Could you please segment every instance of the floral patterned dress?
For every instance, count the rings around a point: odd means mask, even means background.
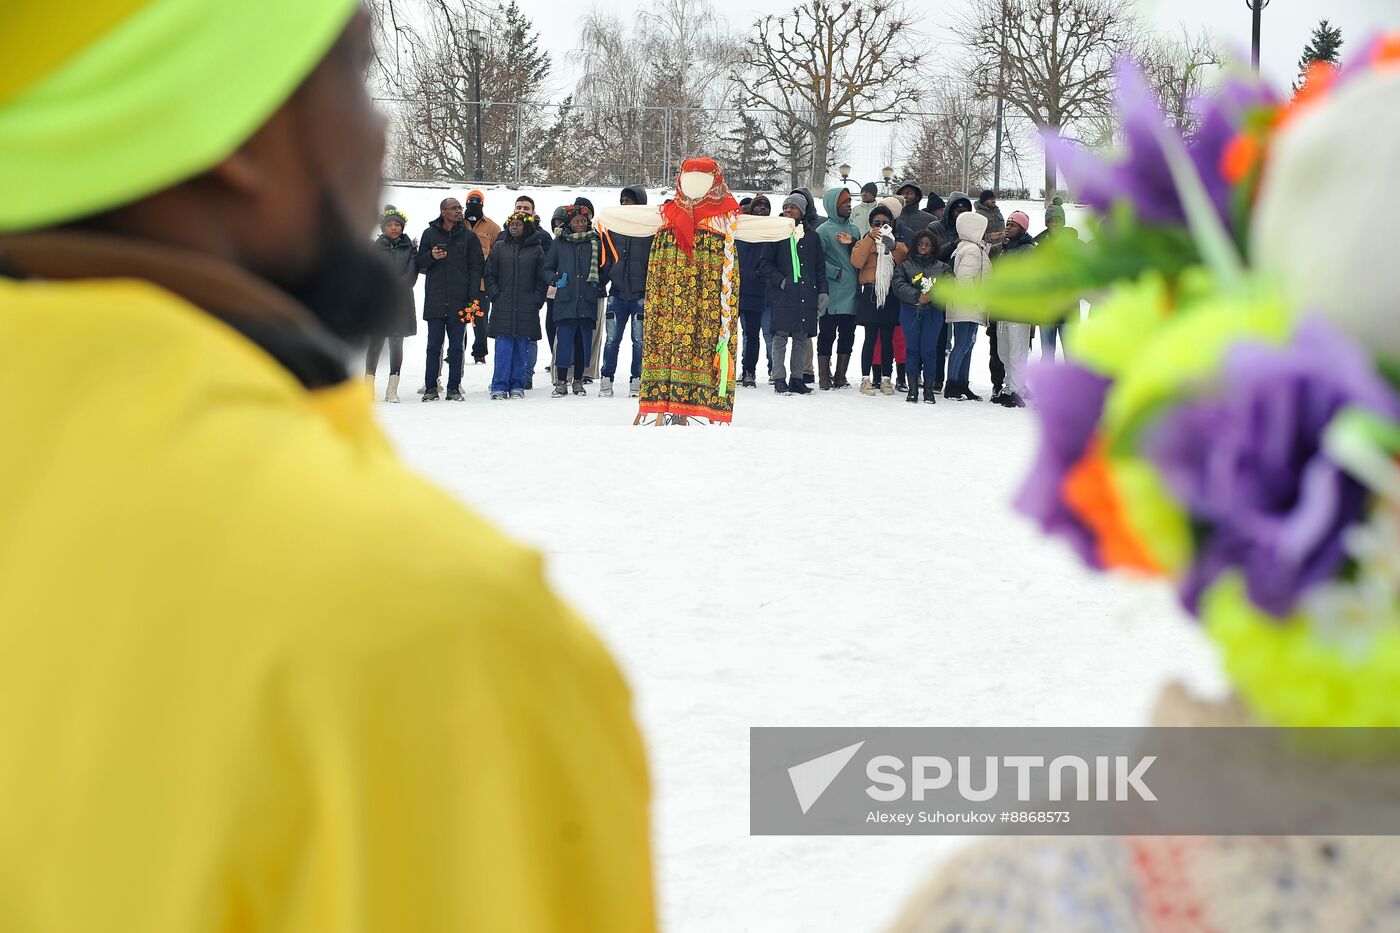
[[[693,258],[685,256],[670,228],[660,230],[653,241],[648,268],[640,405],[641,414],[669,414],[704,417],[712,422],[732,422],[734,391],[733,365],[738,353],[738,327],[731,324],[725,393],[719,393],[719,368],[717,348],[722,330],[721,296],[724,255],[724,236],[702,226],[696,232]],[[737,263],[731,273],[731,294],[738,294],[739,274]]]

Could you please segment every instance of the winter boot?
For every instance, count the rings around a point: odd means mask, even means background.
[[[791,394],[791,392],[788,381],[785,379],[775,379],[773,382],[775,392],[779,395],[785,396]]]
[[[939,390],[935,382],[925,382],[923,388],[924,393],[923,397],[923,401],[928,404],[935,404],[937,400],[937,394]]]
[[[903,392],[907,390],[907,380],[906,364],[902,363],[895,363],[897,377],[895,385],[895,391]]]
[[[811,394],[814,390],[807,385],[805,381],[796,379],[789,382],[789,390],[791,394],[798,395],[802,395]]]
[[[895,387],[891,381],[890,374],[883,371],[882,368],[880,387],[882,394],[889,396],[895,394]]]
[[[553,389],[551,393],[551,398],[562,398],[567,396],[568,392],[567,384],[563,376],[561,375],[556,377]]]
[[[746,387],[756,387],[756,374],[750,371],[746,371],[741,376],[740,381],[740,385]]]
[[[391,374],[388,380],[384,402],[395,403],[399,403],[399,399],[397,394],[397,390],[400,379],[399,374]]]
[[[577,396],[587,396],[586,387],[586,379],[576,379],[573,381],[572,388],[573,394]]]
[[[613,380],[608,377],[601,377],[599,393],[599,397],[606,398],[610,398],[614,396],[613,387]]]
[[[982,397],[972,392],[968,382],[961,382],[961,398],[965,400],[976,401],[983,401]]]
[[[869,377],[868,376],[862,378],[859,390],[861,394],[868,396],[874,396],[876,393],[875,389]]]
[[[802,378],[801,382],[805,385],[815,384],[816,378],[814,373],[805,373]]]
[[[464,402],[465,398],[463,393],[460,388],[448,390],[445,397],[448,401]]]
[[[961,381],[951,379],[946,382],[943,394],[945,399],[949,399],[954,400],[961,399]]]
[[[909,378],[908,382],[906,402],[915,403],[919,403],[919,384],[918,375]]]
[[[819,369],[818,373],[819,377],[819,386],[821,390],[826,391],[831,389],[833,385],[831,370],[831,356],[820,356],[818,359]]]
[[[629,398],[636,398],[640,396],[640,377],[632,377],[629,382]]]
[[[1004,391],[998,403],[1007,408],[1025,408],[1026,404],[1023,398],[1017,393],[1013,391]]]
[[[421,402],[434,402],[439,400],[439,395],[437,391],[425,391],[421,393]]]
[[[836,360],[836,368],[833,377],[832,385],[834,389],[842,389],[851,387],[847,377],[847,371],[851,355],[848,353],[838,353]]]

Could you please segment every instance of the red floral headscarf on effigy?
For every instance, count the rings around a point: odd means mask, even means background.
[[[721,167],[714,159],[703,157],[684,160],[679,173],[702,172],[714,175],[714,181],[709,191],[699,199],[690,200],[681,189],[679,176],[675,198],[664,203],[661,210],[666,223],[674,232],[678,245],[687,257],[693,257],[695,233],[697,226],[705,219],[739,211],[739,205],[727,187]]]

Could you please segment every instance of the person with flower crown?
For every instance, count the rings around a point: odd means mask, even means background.
[[[687,424],[690,417],[702,417],[715,424],[732,422],[738,336],[740,328],[738,296],[740,280],[735,241],[780,242],[793,236],[794,224],[789,218],[742,215],[724,180],[723,170],[714,159],[703,157],[683,161],[675,195],[658,208],[642,204],[605,208],[598,217],[601,226],[631,236],[655,235],[649,261],[645,304],[648,321],[644,333],[641,397],[635,424],[653,415],[656,424]]]
[[[587,204],[574,204],[565,208],[565,226],[559,237],[555,239],[541,273],[542,279],[554,301],[553,312],[556,331],[556,368],[552,398],[568,395],[569,375],[573,370],[572,393],[578,396],[586,395],[584,373],[589,366],[603,285],[611,271],[611,259],[604,255],[599,235],[592,225],[592,210]]]
[[[491,303],[487,327],[488,335],[496,341],[494,371],[490,389],[492,400],[523,398],[526,386],[528,347],[540,339],[540,309],[544,302],[546,290],[543,271],[545,256],[536,238],[538,218],[530,211],[517,211],[506,220],[505,239],[495,244],[486,262],[485,287]]]

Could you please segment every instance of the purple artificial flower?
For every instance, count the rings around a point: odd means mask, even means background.
[[[1096,553],[1094,534],[1064,505],[1060,491],[1066,474],[1082,457],[1095,432],[1111,381],[1071,362],[1058,365],[1039,363],[1030,366],[1029,378],[1030,387],[1036,399],[1036,414],[1041,427],[1042,441],[1035,462],[1013,504],[1017,510],[1038,522],[1045,532],[1066,539],[1090,566],[1102,568]]]
[[[1060,166],[1079,200],[1104,213],[1118,199],[1130,201],[1143,221],[1185,226],[1187,217],[1157,133],[1167,123],[1156,96],[1138,67],[1125,57],[1115,66],[1115,106],[1122,121],[1125,155],[1112,163],[1054,134],[1045,135],[1046,154]],[[1194,139],[1183,143],[1223,223],[1233,230],[1230,208],[1231,185],[1220,173],[1220,155],[1239,129],[1249,108],[1271,104],[1272,96],[1261,84],[1231,77],[1217,92],[1194,102],[1201,125]]]
[[[1321,441],[1330,422],[1344,407],[1357,406],[1390,418],[1400,418],[1400,399],[1376,373],[1371,358],[1319,319],[1307,319],[1299,326],[1289,346],[1239,344],[1226,353],[1221,394],[1183,405],[1165,414],[1144,439],[1143,452],[1158,468],[1166,484],[1190,514],[1198,530],[1197,553],[1180,589],[1183,601],[1194,614],[1203,590],[1229,567],[1241,570],[1252,603],[1277,618],[1287,617],[1303,590],[1335,575],[1346,561],[1341,538],[1345,528],[1364,519],[1370,493],[1324,454]]]

